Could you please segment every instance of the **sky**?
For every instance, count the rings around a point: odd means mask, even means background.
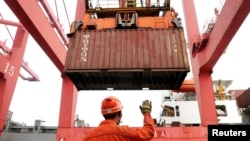
[[[47,126],[56,126],[58,125],[62,84],[61,74],[47,56],[30,35],[23,60],[28,62],[31,69],[39,76],[40,80],[39,82],[33,82],[25,81],[19,78],[16,87],[9,110],[13,112],[12,120],[29,125],[34,125],[35,119],[43,120]],[[161,97],[163,93],[167,93],[167,91],[79,91],[77,105],[76,114],[79,115],[79,118],[85,120],[91,126],[97,126],[101,120],[103,120],[100,109],[100,105],[103,98],[109,95],[117,96],[121,101],[124,107],[122,122],[125,124],[132,126],[138,126],[142,125],[142,116],[139,109],[139,106],[143,100],[147,99],[151,100],[153,105],[152,115],[155,119],[159,116],[160,112]],[[233,80],[232,85],[228,88],[233,89],[247,89],[250,85],[249,73],[250,71],[247,62],[250,58],[249,53],[249,42],[246,38],[250,32],[248,27],[250,23],[249,15],[233,39],[223,55],[220,58],[213,70],[212,78],[216,80],[220,79],[225,80]],[[201,30],[206,21],[214,16],[213,9],[218,6],[219,0],[194,0],[196,8],[197,17],[200,30]],[[18,21],[8,8],[4,1],[0,1],[0,12],[5,20]],[[62,5],[57,8],[60,12],[59,19],[65,29],[65,33],[68,33],[69,29],[69,24],[61,1],[56,3]],[[7,46],[11,47],[12,40],[7,32],[6,27],[0,24],[0,40],[3,41],[7,39]],[[76,0],[72,0],[66,4],[70,22],[74,20]],[[182,0],[171,0],[171,6],[175,8],[184,22],[184,17],[182,7]],[[51,8],[55,9],[55,1],[49,0]],[[9,28],[14,36],[15,28],[9,26]],[[57,15],[55,10],[54,9],[55,15]]]

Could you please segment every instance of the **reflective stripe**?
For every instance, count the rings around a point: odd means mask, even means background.
[[[104,109],[102,109],[102,113],[110,113],[117,112],[119,109],[119,111],[124,108],[123,107],[121,104],[120,106],[112,108]]]

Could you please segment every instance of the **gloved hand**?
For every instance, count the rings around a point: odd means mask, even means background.
[[[144,100],[142,103],[142,105],[140,105],[140,109],[142,113],[143,114],[147,113],[151,113],[152,105],[151,106],[151,101],[147,100]]]

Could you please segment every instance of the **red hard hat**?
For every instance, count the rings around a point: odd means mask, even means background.
[[[106,97],[102,102],[101,109],[103,115],[108,114],[114,113],[122,110],[123,109],[123,105],[122,107],[121,103],[118,98],[117,98],[113,96],[108,96],[110,97]]]

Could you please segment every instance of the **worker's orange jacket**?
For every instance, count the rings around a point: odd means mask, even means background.
[[[155,129],[154,124],[154,122],[150,114],[151,113],[145,113],[144,116],[144,123],[143,127],[137,128],[133,128],[126,126],[120,126],[116,124],[113,120],[106,120],[102,121],[98,127],[94,129],[90,132],[84,137],[83,141],[147,141],[151,140],[154,136]]]

